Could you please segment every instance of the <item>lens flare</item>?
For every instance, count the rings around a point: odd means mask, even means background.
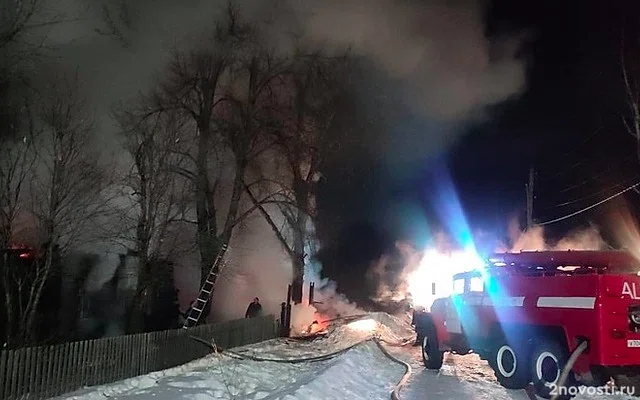
[[[453,281],[453,276],[458,273],[484,268],[485,262],[477,253],[472,246],[464,250],[452,251],[447,253],[443,253],[433,249],[426,250],[422,259],[417,269],[408,276],[408,289],[412,296],[415,307],[425,308],[428,311],[435,299],[450,296],[453,292],[454,288]]]

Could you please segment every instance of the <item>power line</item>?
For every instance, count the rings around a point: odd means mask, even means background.
[[[567,215],[548,221],[541,223],[534,224],[540,226],[548,225],[554,223],[567,219],[587,211],[598,206],[615,198],[639,186],[640,186],[640,182],[638,182],[632,185],[617,193],[607,198],[589,206],[577,211]]]
[[[606,169],[590,176],[582,181],[578,183],[572,185],[562,190],[558,193],[565,193],[574,189],[584,186],[597,179],[618,168],[625,166],[625,165],[631,161],[623,158],[618,163],[612,164]]]
[[[629,181],[633,182],[638,180],[640,177],[637,176],[631,179],[627,179],[625,182],[621,182],[604,189],[603,189],[595,193],[572,200],[546,207],[543,208],[543,210],[547,210],[554,209],[581,202],[597,197],[610,192],[621,187],[624,187],[630,183]]]

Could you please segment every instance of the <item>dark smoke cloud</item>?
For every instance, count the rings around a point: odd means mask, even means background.
[[[438,1],[422,2],[407,0],[401,1],[379,0],[367,1],[349,0],[345,1],[331,0],[322,2],[297,2],[293,5],[307,32],[315,42],[334,48],[352,48],[355,53],[371,57],[377,66],[388,75],[389,79],[407,91],[404,106],[432,118],[457,121],[465,119],[485,106],[498,103],[520,93],[525,88],[525,71],[522,61],[515,57],[520,44],[519,38],[502,38],[491,41],[485,37],[484,9],[480,1]]]
[[[319,228],[330,247],[323,250],[324,273],[338,281],[338,288],[360,302],[373,297],[382,289],[375,284],[395,285],[404,261],[393,244],[399,239],[424,240],[431,221],[425,213],[418,174],[463,136],[470,124],[490,118],[489,106],[519,97],[525,88],[525,62],[517,56],[525,35],[487,38],[482,1],[359,1],[300,2],[294,9],[315,44],[338,50],[347,48],[368,60],[371,66],[360,72],[357,87],[360,103],[353,117],[361,125],[353,140],[360,151],[357,157],[348,157],[347,151],[341,156],[350,162],[327,173],[327,188],[321,203],[329,226]]]
[[[291,34],[304,32],[310,44],[336,52],[349,48],[363,59],[357,79],[352,82],[357,97],[353,120],[359,124],[349,138],[355,144],[343,150],[342,173],[353,174],[355,181],[378,181],[378,190],[385,191],[385,184],[379,181],[395,177],[387,171],[389,165],[408,167],[407,162],[420,162],[425,153],[439,153],[461,136],[464,124],[479,117],[485,118],[484,108],[517,96],[525,88],[524,65],[515,55],[521,40],[512,37],[488,40],[484,34],[484,10],[481,1],[443,1],[331,0],[320,2],[313,0],[279,0],[259,2],[245,0],[237,2],[244,16],[255,21],[271,20],[273,24],[267,30],[270,40],[281,52],[291,50]],[[128,99],[149,88],[168,60],[173,48],[202,42],[211,29],[226,0],[193,0],[185,3],[165,0],[128,1],[129,11],[125,19],[117,22],[117,35],[98,34],[95,30],[108,31],[104,19],[103,6],[108,5],[112,15],[117,17],[119,1],[50,0],[46,12],[63,15],[69,22],[47,29],[47,45],[55,49],[54,61],[60,69],[78,69],[91,105],[98,116],[98,139],[125,166],[127,161],[117,149],[116,128],[106,112],[114,102]],[[261,282],[278,282],[275,271],[282,271],[281,278],[288,279],[290,271],[282,267],[283,259],[271,253],[265,258],[241,254],[264,248],[269,231],[259,220],[251,228],[237,234],[239,238],[251,237],[245,249],[234,254],[235,271],[228,278],[229,288],[224,290],[225,295],[238,288],[248,300],[257,292],[263,294],[268,291]],[[192,296],[197,278],[197,264],[194,258],[193,268],[184,265],[177,280],[190,288],[183,293],[183,304]],[[366,209],[371,193],[364,191],[342,199]],[[325,211],[339,215],[331,220],[339,222],[348,210],[329,207]],[[240,313],[245,304],[228,302],[231,314]],[[341,190],[330,181],[338,175],[328,173],[328,191]],[[37,71],[42,80],[48,79],[48,66]],[[269,241],[267,246],[277,252],[277,242]],[[271,298],[270,307],[276,307],[276,298]],[[386,206],[382,203],[376,205],[378,211]],[[377,173],[371,166],[377,165]]]
[[[245,18],[261,23],[271,20],[272,24],[268,29],[273,44],[286,51],[291,48],[290,35],[303,31],[311,44],[339,52],[349,47],[357,55],[370,58],[375,68],[366,78],[377,80],[372,85],[387,98],[390,92],[395,105],[390,114],[402,111],[447,123],[457,123],[478,115],[487,106],[501,102],[519,94],[525,87],[525,72],[523,61],[515,56],[521,42],[520,37],[485,38],[484,10],[482,2],[475,0],[444,1],[386,0],[332,0],[320,2],[310,0],[253,2],[244,0],[235,2]],[[127,22],[117,22],[119,36],[99,34],[95,31],[110,32],[104,21],[103,5],[108,5],[115,19],[118,15],[120,2],[67,0],[58,2],[56,7],[70,21],[47,31],[49,43],[61,48],[60,62],[71,66],[80,65],[89,92],[100,93],[94,97],[97,107],[103,107],[119,99],[133,96],[150,85],[168,59],[172,46],[188,46],[194,41],[202,40],[210,31],[226,0],[197,0],[184,4],[164,0],[128,2]],[[408,136],[422,146],[427,144],[417,134]],[[452,135],[451,129],[441,129],[440,135]],[[435,129],[428,129],[427,136],[436,137]]]

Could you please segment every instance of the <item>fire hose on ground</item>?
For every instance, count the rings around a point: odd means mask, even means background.
[[[412,369],[410,365],[394,356],[387,351],[382,344],[383,342],[395,347],[402,347],[411,341],[407,340],[400,343],[390,343],[376,336],[364,339],[342,349],[333,352],[318,356],[288,359],[266,358],[243,354],[228,350],[225,350],[224,353],[235,359],[244,360],[249,360],[259,362],[271,362],[295,364],[301,363],[318,362],[332,359],[368,341],[374,341],[385,357],[398,364],[404,367],[405,371],[399,382],[394,387],[389,398],[393,400],[400,400],[399,392],[405,386],[412,373]],[[213,352],[218,353],[218,349],[216,345],[198,337],[190,335],[190,338],[209,347]]]
[[[382,345],[380,340],[376,338],[375,342],[381,351],[386,357],[395,362],[403,366],[405,370],[405,372],[398,383],[395,386],[391,394],[391,400],[400,400],[399,392],[407,383],[412,373],[412,369],[410,365],[406,362],[399,359],[389,353]]]
[[[573,350],[564,368],[563,369],[558,381],[557,386],[559,388],[564,386],[571,371],[575,363],[580,355],[586,350],[588,346],[588,342],[584,339],[577,348]],[[559,396],[559,393],[554,394],[550,400],[557,400]]]

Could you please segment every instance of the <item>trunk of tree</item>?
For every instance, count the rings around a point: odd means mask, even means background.
[[[208,151],[209,143],[208,133],[201,132],[199,143],[198,154],[196,200],[198,243],[201,260],[201,278],[200,283],[202,285],[215,259],[218,250],[217,235],[217,225],[213,194],[210,183],[208,169],[209,149]]]
[[[145,332],[144,315],[144,307],[148,288],[150,287],[151,281],[148,259],[143,253],[137,253],[138,260],[136,284],[134,295],[129,306],[127,331],[131,334]]]
[[[134,252],[137,258],[137,270],[136,285],[134,295],[129,306],[127,331],[131,333],[145,332],[143,303],[145,299],[145,290],[149,285],[150,281],[149,277],[148,264],[151,224],[153,224],[152,217],[149,208],[149,181],[145,164],[142,160],[143,154],[138,153],[136,156],[136,161],[140,182],[138,203],[140,207],[140,213],[136,230],[136,244]]]
[[[221,238],[221,241],[228,244],[231,238],[240,206],[240,201],[244,186],[244,177],[247,163],[245,160],[236,161],[236,168],[230,201],[228,211],[226,218],[225,224]]]
[[[33,336],[33,330],[41,297],[52,267],[53,259],[53,253],[56,241],[56,234],[57,230],[56,221],[57,215],[60,210],[60,192],[62,190],[63,175],[65,168],[61,154],[62,152],[60,138],[57,133],[54,139],[54,157],[50,180],[50,186],[48,190],[48,201],[46,211],[47,214],[44,225],[45,229],[45,247],[44,245],[45,257],[43,263],[39,260],[35,262],[36,274],[32,283],[27,304],[22,320],[23,322],[20,330],[24,338],[28,338],[27,343]]]
[[[28,301],[23,320],[24,321],[20,330],[26,344],[30,343],[36,338],[34,329],[39,306],[44,288],[48,280],[53,263],[54,244],[53,240],[49,240],[45,247],[45,258],[43,263],[40,267],[38,260],[35,264],[38,269],[34,282],[32,283]],[[52,238],[53,237],[52,230],[50,230]]]
[[[30,291],[20,330],[25,338],[33,339],[33,330],[41,297],[46,283],[49,277],[53,262],[53,254],[56,242],[57,222],[58,215],[61,207],[60,202],[61,193],[64,189],[64,174],[67,168],[66,161],[63,157],[64,152],[69,149],[63,149],[62,141],[64,133],[58,131],[54,131],[53,142],[53,162],[48,191],[47,189],[48,201],[46,205],[46,217],[44,220],[44,236],[45,244],[44,249],[45,253],[44,262],[39,260],[35,262],[36,273],[33,281],[30,286]]]
[[[12,294],[13,288],[9,281],[10,280],[9,271],[10,267],[8,253],[3,249],[8,249],[8,244],[3,247],[2,267],[3,275],[3,279],[5,311],[6,324],[5,329],[5,340],[10,349],[14,344],[14,332],[15,328],[14,317],[14,305],[12,299]]]
[[[303,297],[304,271],[306,252],[305,245],[306,241],[309,206],[309,192],[308,187],[309,183],[304,180],[296,170],[294,177],[293,187],[295,196],[296,206],[294,226],[292,230],[294,235],[293,242],[293,260],[292,258],[293,274],[292,285],[294,302],[301,302]]]
[[[215,250],[211,261],[207,264],[203,263],[201,271],[201,287],[208,276],[219,253],[222,248],[222,244],[230,242],[235,223],[235,219],[238,213],[242,193],[244,185],[243,181],[246,162],[241,162],[237,164],[232,192],[227,216],[222,234],[215,238]],[[202,312],[199,323],[204,322],[211,312],[211,298]],[[219,274],[222,264],[218,264],[214,272]],[[217,281],[216,279],[214,286],[214,291],[211,295],[215,292]]]
[[[199,135],[197,157],[196,205],[197,219],[197,238],[201,261],[201,271],[200,286],[203,285],[210,271],[220,247],[217,236],[217,229],[216,210],[214,200],[214,194],[211,187],[208,169],[209,163],[210,133],[210,115],[208,114],[201,118],[199,125]],[[210,312],[210,302],[208,302],[203,311],[200,321],[205,322]]]
[[[304,254],[296,254],[293,260],[292,265],[293,269],[292,288],[292,300],[293,304],[298,304],[302,303],[303,299],[304,273]]]

